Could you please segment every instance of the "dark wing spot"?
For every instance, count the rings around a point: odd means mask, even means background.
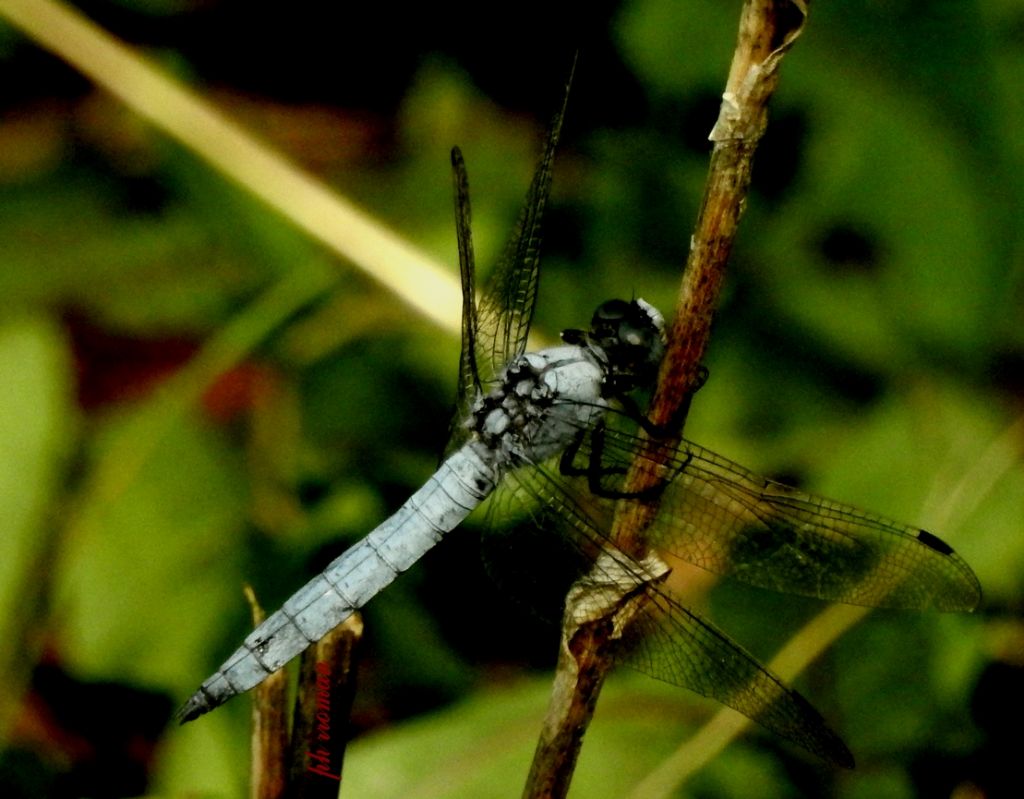
[[[944,555],[951,555],[955,551],[948,544],[936,536],[924,530],[918,531],[918,540],[925,545]]]

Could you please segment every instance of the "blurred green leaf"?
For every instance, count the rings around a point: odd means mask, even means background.
[[[0,275],[0,294],[4,308],[60,303],[77,307],[108,323],[136,330],[205,330],[231,308],[238,295],[252,291],[261,279],[220,241],[193,211],[179,206],[157,216],[128,215],[89,178],[67,177],[53,183],[30,187],[31,191],[8,192],[4,199],[4,213],[0,220],[0,244],[5,254],[4,269]]]
[[[173,686],[181,692],[194,687],[195,673],[204,671],[213,659],[207,648],[211,635],[224,628],[223,609],[234,606],[242,611],[240,562],[246,496],[240,461],[211,430],[187,416],[155,445],[148,459],[112,505],[102,496],[85,496],[72,540],[67,541],[57,585],[57,597],[69,659],[84,675],[120,678],[153,686]],[[106,441],[117,441],[126,418],[111,418],[100,435],[97,454],[102,454]]]
[[[0,500],[4,513],[4,526],[0,541],[0,636],[9,643],[0,662],[0,672],[14,689],[27,677],[28,659],[29,634],[38,632],[40,604],[47,580],[60,499],[60,486],[76,430],[76,413],[72,402],[67,347],[59,329],[47,317],[12,317],[0,323],[0,447]],[[0,728],[5,728],[12,703],[18,699],[17,690],[7,690],[0,712]]]

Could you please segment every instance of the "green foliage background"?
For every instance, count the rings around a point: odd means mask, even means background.
[[[459,342],[406,310],[371,279],[333,258],[106,96],[87,88],[0,21],[0,62],[44,70],[6,100],[0,126],[0,590],[1,731],[8,742],[0,777],[12,791],[57,796],[82,757],[58,732],[95,730],[65,717],[97,685],[117,685],[158,699],[143,790],[162,796],[242,796],[247,789],[248,705],[241,699],[180,730],[166,716],[237,644],[249,623],[239,587],[247,580],[273,608],[335,547],[363,536],[432,472],[444,440]],[[889,4],[818,1],[806,33],[787,59],[707,361],[712,377],[695,402],[686,435],[752,468],[797,478],[808,488],[934,529],[973,564],[987,593],[983,610],[971,617],[876,613],[843,639],[798,683],[854,750],[859,770],[838,775],[753,730],[707,766],[679,796],[765,795],[938,796],[972,783],[992,791],[1012,767],[995,729],[1020,717],[1024,655],[1024,476],[1019,463],[1024,354],[1021,216],[1024,13],[1013,1]],[[326,79],[274,55],[273,39],[246,43],[246,8],[208,3],[239,25],[239,38],[219,42],[220,58],[241,67],[218,72],[174,44],[206,23],[191,3],[120,2],[87,9],[128,38],[151,39],[149,54],[456,271],[447,150],[458,142],[469,160],[480,262],[498,252],[528,182],[541,133],[577,39],[583,48],[556,177],[536,329],[547,336],[584,322],[601,299],[637,294],[670,311],[706,171],[705,141],[732,51],[739,3],[639,0],[541,14],[532,4],[508,9],[511,43],[469,8],[438,8],[434,25],[359,29],[360,16],[337,28],[337,47],[361,48],[366,70],[329,76],[361,87],[344,101],[315,95]],[[439,590],[472,564],[472,531],[456,534],[366,610],[370,638],[355,721],[367,731],[348,751],[342,796],[517,796],[547,699],[541,656],[494,651],[496,635],[481,635],[484,577],[451,596]],[[584,748],[574,796],[621,796],[715,710],[701,699],[633,674],[610,684]],[[770,657],[819,605],[722,585],[713,592],[708,613],[754,652]],[[55,663],[79,685],[42,710],[33,668]],[[256,50],[285,89],[246,86],[242,69]],[[309,48],[295,19],[281,29],[281,49]]]

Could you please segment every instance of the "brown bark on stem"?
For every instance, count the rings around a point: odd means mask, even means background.
[[[626,481],[626,491],[642,491],[658,481],[658,465],[678,440],[693,392],[699,387],[701,367],[728,260],[749,189],[753,156],[767,123],[767,104],[777,85],[779,63],[803,29],[809,3],[804,0],[747,0],[742,9],[737,43],[718,119],[709,137],[713,144],[708,178],[680,288],[675,320],[669,332],[668,347],[649,412],[652,423],[672,429],[676,436],[647,440],[645,458],[638,459]],[[607,600],[605,616],[581,621],[580,605],[594,600],[580,592],[567,601],[562,644],[551,699],[523,797],[565,797],[604,678],[611,664],[617,629],[621,629],[623,611],[640,609],[641,603]],[[655,500],[648,503],[630,501],[616,518],[612,536],[617,546],[640,562],[648,556],[644,533],[657,511]]]

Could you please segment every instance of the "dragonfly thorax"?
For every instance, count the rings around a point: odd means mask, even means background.
[[[605,366],[590,347],[575,345],[565,345],[522,355],[512,361],[502,374],[500,385],[477,399],[468,423],[474,435],[494,457],[500,466],[515,466],[541,461],[565,449],[583,428],[590,428],[606,410],[608,404],[602,394],[606,375]]]

